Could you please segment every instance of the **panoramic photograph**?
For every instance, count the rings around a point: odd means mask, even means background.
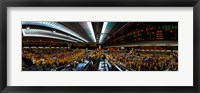
[[[178,71],[178,22],[111,22],[107,21],[97,22],[86,21],[82,22],[71,22],[43,21],[21,21],[22,29],[22,66],[22,71],[95,71],[130,71]]]

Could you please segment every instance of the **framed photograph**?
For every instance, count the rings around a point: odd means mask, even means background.
[[[97,1],[91,0],[50,0],[46,1],[38,0],[31,1],[21,0],[7,0],[0,3],[1,20],[0,43],[1,47],[0,65],[1,66],[0,73],[0,88],[2,93],[45,92],[69,92],[74,93],[91,92],[108,92],[129,93],[136,92],[147,93],[151,92],[192,93],[199,93],[199,59],[198,55],[199,51],[199,40],[198,36],[199,24],[199,15],[200,5],[199,0],[114,0],[101,0]]]

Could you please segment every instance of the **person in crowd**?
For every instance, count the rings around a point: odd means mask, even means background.
[[[84,65],[83,61],[79,61],[79,63],[76,69],[76,71],[84,71]]]

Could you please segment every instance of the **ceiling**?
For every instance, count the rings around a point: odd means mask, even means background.
[[[44,38],[53,39],[57,39],[63,41],[69,42],[84,43],[93,43],[102,44],[106,42],[106,40],[112,36],[112,34],[118,31],[124,27],[128,24],[130,23],[126,22],[50,22],[40,21],[42,22],[36,21],[23,21],[22,24],[22,29],[23,39],[26,40],[29,38],[39,39]]]

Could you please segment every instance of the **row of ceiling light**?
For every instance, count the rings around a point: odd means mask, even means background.
[[[58,33],[55,31],[52,32],[47,30],[35,29],[22,29],[23,35],[29,37],[27,36],[34,37],[42,37],[51,38],[63,40],[71,42],[84,42],[76,38],[72,37],[71,36]]]
[[[73,39],[77,41],[81,42],[85,41],[83,42],[89,42],[89,41],[85,39],[81,36],[75,32],[68,28],[56,22],[29,22],[25,21],[21,23],[23,24],[21,25],[36,25],[43,26],[56,29],[57,30],[58,30],[71,35],[75,37],[76,37],[76,38],[71,37],[71,39]],[[31,34],[27,35],[25,34],[29,31],[31,31],[29,26],[26,30],[23,30],[22,31],[24,35],[25,36],[29,36],[33,35],[34,37],[34,35],[35,34]],[[64,38],[55,37],[47,36],[42,35],[42,37],[47,37],[51,38],[60,39],[67,41],[69,41],[68,39]],[[38,34],[39,32],[42,33],[41,31],[45,31],[44,30],[36,29],[33,30],[35,31],[37,30]],[[52,33],[57,35],[59,34],[59,36],[63,36],[64,34],[56,33]],[[41,35],[35,35],[36,36],[40,37],[39,36]],[[81,39],[80,40],[76,39],[77,38]],[[25,33],[24,31],[25,31],[27,32]]]

